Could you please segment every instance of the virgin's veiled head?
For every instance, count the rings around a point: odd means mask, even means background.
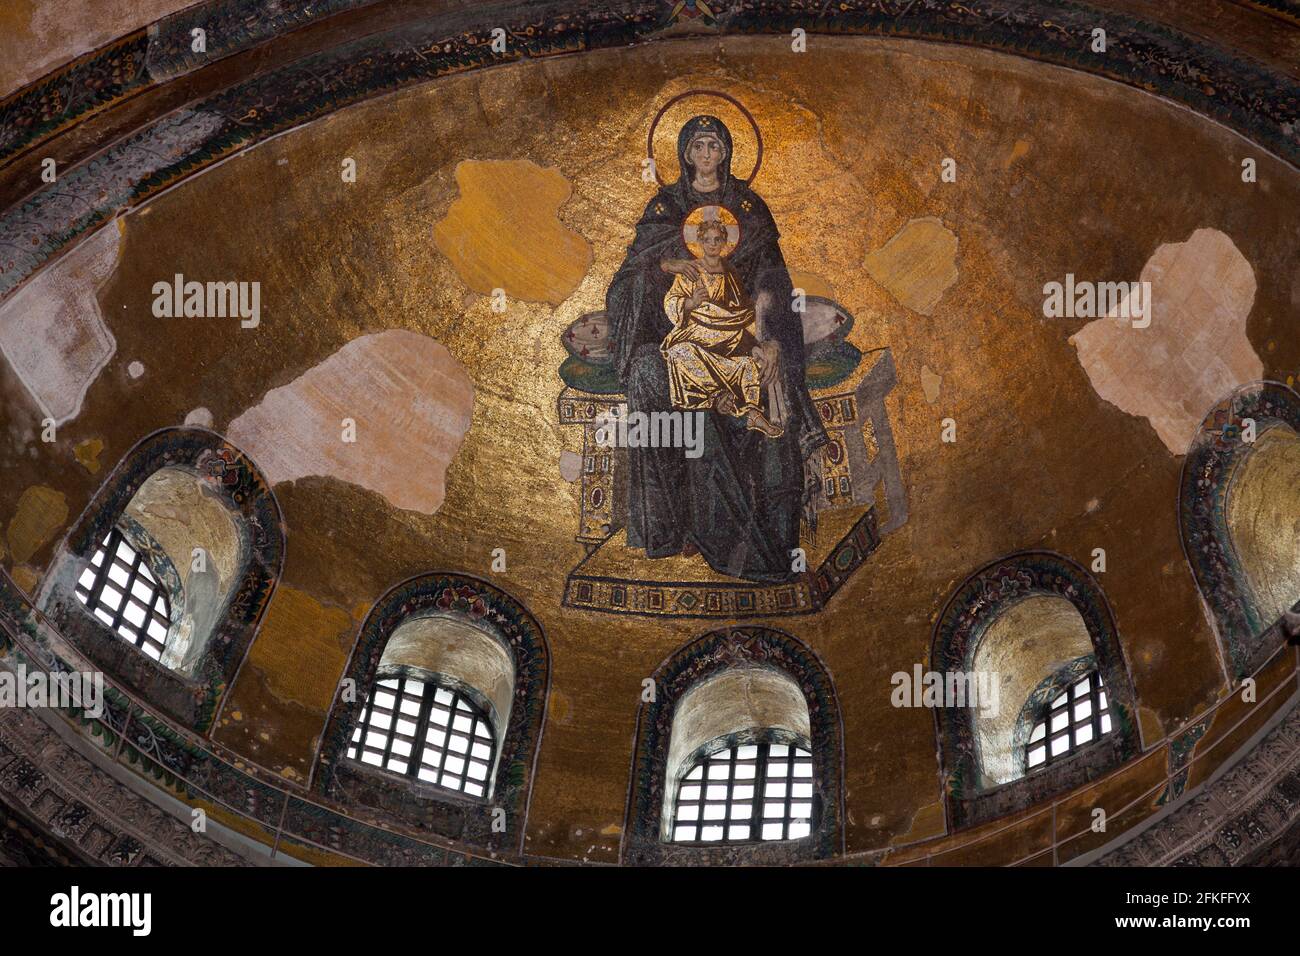
[[[731,135],[727,126],[716,116],[702,114],[694,117],[683,125],[679,133],[677,148],[679,164],[682,177],[689,181],[694,178],[695,169],[690,157],[692,144],[699,140],[706,141],[711,138],[721,144],[722,157],[718,165],[718,180],[720,185],[725,185],[730,179],[730,164],[733,152]]]

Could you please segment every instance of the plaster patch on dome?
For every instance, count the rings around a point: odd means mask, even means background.
[[[101,465],[98,459],[105,446],[104,440],[97,438],[90,438],[79,442],[74,448],[74,455],[79,463],[91,474],[95,474],[99,472]]]
[[[313,475],[331,477],[380,493],[394,507],[431,514],[439,510],[445,495],[445,474],[471,424],[475,387],[465,370],[443,345],[424,335],[406,330],[390,330],[356,338],[288,385],[270,390],[259,404],[243,412],[229,425],[228,439],[256,461],[272,485]]]
[[[574,482],[581,478],[582,456],[569,450],[564,450],[560,452],[559,465],[560,475],[565,481]]]
[[[489,295],[499,287],[511,298],[559,305],[579,286],[593,262],[593,251],[586,239],[560,222],[557,212],[572,194],[572,186],[557,169],[540,167],[528,160],[494,161],[464,160],[457,165],[455,175],[460,195],[434,229],[435,245],[449,260],[462,280],[474,291]]]
[[[832,300],[836,300],[836,291],[834,285],[828,280],[814,273],[791,268],[790,273],[792,285],[795,289],[801,289],[806,295],[823,297]]]
[[[15,565],[26,563],[50,540],[56,531],[66,523],[69,511],[65,495],[61,492],[43,485],[36,485],[26,489],[18,500],[16,512],[8,524],[7,533],[9,551]]]
[[[24,286],[0,306],[0,350],[44,415],[62,424],[78,417],[86,392],[115,353],[117,343],[105,323],[96,294],[114,270],[119,258],[122,222],[104,228]]]
[[[928,365],[923,365],[921,371],[921,385],[927,402],[932,405],[937,404],[940,395],[943,376],[930,369]]]
[[[347,660],[347,652],[358,623],[344,610],[324,605],[309,593],[282,583],[277,589],[259,633],[249,652],[248,664],[261,675],[268,691],[278,699],[296,703],[322,715],[328,710]],[[312,667],[302,668],[301,661],[312,661]]]
[[[930,315],[943,295],[958,279],[956,260],[959,238],[934,216],[911,220],[881,248],[866,257],[865,265],[869,275],[904,306],[923,315]]]
[[[1263,378],[1263,365],[1246,335],[1247,320],[1255,297],[1256,283],[1252,267],[1228,236],[1216,229],[1197,229],[1186,242],[1162,244],[1144,265],[1140,281],[1150,282],[1150,326],[1136,329],[1130,320],[1107,317],[1089,322],[1070,339],[1096,393],[1128,414],[1147,418],[1171,454],[1184,456],[1199,427],[1206,410],[1240,385]]]
[[[184,425],[196,425],[209,428],[213,425],[213,414],[208,408],[200,406],[194,409],[185,416]]]

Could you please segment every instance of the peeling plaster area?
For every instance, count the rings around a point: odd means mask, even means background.
[[[261,403],[245,411],[229,425],[228,438],[253,458],[273,484],[310,476],[328,476],[375,491],[397,508],[432,514],[441,506],[445,493],[445,473],[470,426],[474,400],[473,380],[443,345],[422,334],[404,330],[390,330],[357,338],[286,386],[268,391]]]
[[[43,76],[50,71],[77,57],[192,4],[194,0],[128,0],[110,3],[103,0],[5,0],[0,6],[0,97]]]
[[[105,324],[96,293],[116,267],[120,252],[121,222],[103,228],[0,305],[0,350],[44,415],[62,424],[78,416],[87,390],[115,353],[117,343]]]
[[[65,495],[60,491],[41,485],[28,487],[19,498],[16,512],[9,522],[7,530],[8,550],[15,564],[23,564],[29,561],[53,536],[67,521],[69,510]]]
[[[542,168],[527,160],[499,161],[465,161],[459,163],[454,172],[460,195],[434,229],[435,243],[468,287],[479,293],[490,294],[499,287],[511,298],[559,305],[576,290],[594,261],[591,244],[556,218],[559,210],[572,194],[572,185],[554,168]]]
[[[1128,413],[1147,418],[1169,451],[1178,457],[1186,453],[1207,409],[1238,386],[1263,378],[1263,365],[1246,335],[1246,324],[1257,291],[1252,267],[1227,234],[1209,228],[1196,230],[1186,242],[1161,245],[1142,268],[1141,281],[1150,283],[1150,327],[1135,328],[1130,319],[1102,318],[1087,324],[1071,339],[1096,394]]]
[[[867,272],[898,301],[909,309],[924,315],[930,315],[947,289],[955,283],[958,277],[956,262],[958,239],[938,218],[928,217],[911,220],[880,249],[868,255],[865,261]]]

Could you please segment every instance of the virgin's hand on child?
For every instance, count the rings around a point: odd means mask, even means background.
[[[660,264],[661,270],[667,273],[684,276],[693,280],[700,280],[701,272],[696,261],[689,259],[663,259]]]

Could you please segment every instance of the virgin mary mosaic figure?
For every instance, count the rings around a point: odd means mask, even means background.
[[[705,206],[725,211],[724,218],[737,224],[738,240],[726,259],[735,282],[754,301],[754,338],[751,354],[763,387],[782,395],[780,434],[748,426],[747,419],[715,408],[704,413],[703,455],[690,459],[676,448],[629,448],[627,543],[652,558],[700,554],[715,572],[766,584],[792,578],[792,550],[799,546],[801,520],[812,518],[810,505],[818,484],[811,461],[828,439],[806,386],[802,323],[792,309],[792,282],[781,251],[777,226],[765,202],[749,185],[731,174],[732,134],[718,117],[698,114],[680,129],[677,144],[680,177],[661,187],[645,208],[623,262],[605,296],[616,372],[631,412],[670,411],[674,409],[668,364],[662,345],[675,328],[665,309],[665,299],[679,277],[693,283],[706,281],[700,262],[687,247],[684,228],[693,212]]]

